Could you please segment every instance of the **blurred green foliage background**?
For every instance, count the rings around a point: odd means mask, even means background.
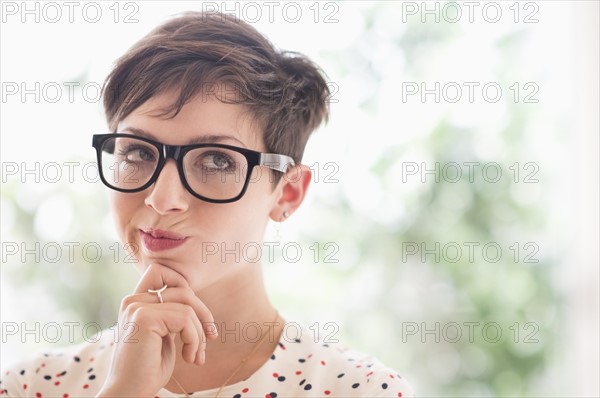
[[[331,124],[319,130],[308,146],[306,164],[318,171],[306,206],[281,226],[281,243],[297,241],[306,253],[298,263],[286,263],[279,252],[274,262],[265,264],[268,288],[281,311],[308,324],[333,320],[341,327],[336,336],[342,343],[372,353],[404,375],[422,396],[541,396],[550,393],[546,381],[555,376],[566,345],[561,321],[564,311],[558,267],[565,260],[562,243],[551,241],[553,195],[558,189],[553,178],[553,149],[566,139],[558,132],[568,110],[558,108],[550,97],[553,79],[551,59],[531,53],[550,22],[549,6],[540,3],[540,24],[423,22],[415,17],[401,24],[401,2],[368,2],[357,6],[360,19],[353,42],[341,48],[320,49],[312,54],[340,90],[333,98]],[[97,322],[104,328],[114,324],[121,297],[133,289],[137,276],[112,230],[105,189],[100,183],[78,186],[63,180],[56,184],[25,184],[11,177],[2,187],[3,241],[24,242],[28,248],[56,241],[48,229],[64,230],[60,242],[79,242],[73,262],[64,256],[57,263],[25,261],[14,255],[1,265],[3,281],[17,291],[44,298],[24,313],[41,320]],[[497,82],[504,90],[500,101],[492,103],[477,97],[473,104],[466,100],[466,87],[460,102],[421,100],[419,95],[403,98],[405,82],[426,82],[431,89],[435,82]],[[502,174],[497,182],[487,181],[479,166],[470,177],[465,166],[456,181],[451,168],[436,181],[434,174],[408,174],[409,165],[430,169],[468,162],[499,164]],[[540,102],[515,101],[513,83],[535,82],[540,89],[534,96]],[[93,150],[89,147],[90,158],[70,157],[68,161],[93,162]],[[16,309],[25,303],[18,297],[6,297]],[[93,263],[95,244],[102,248],[102,256]],[[81,84],[89,79],[90,70],[81,70]],[[315,241],[320,249],[318,262],[312,249]],[[339,16],[343,25],[346,10],[342,4]],[[266,240],[273,240],[274,230],[268,230]],[[542,136],[547,149],[537,147]],[[493,244],[488,253],[481,250],[486,244]],[[436,248],[438,256],[422,252]],[[472,259],[465,243],[473,245]],[[495,262],[495,246],[502,250]],[[27,351],[40,346],[29,342]],[[327,168],[327,162],[335,162],[336,168]],[[87,253],[81,247],[92,242]]]

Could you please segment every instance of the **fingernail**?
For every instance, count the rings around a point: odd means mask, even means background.
[[[218,336],[218,329],[216,328],[214,324],[207,326],[206,334],[209,336],[213,336],[213,338],[219,337]]]
[[[205,362],[205,351],[202,351],[200,355],[200,360],[201,364],[204,364]]]

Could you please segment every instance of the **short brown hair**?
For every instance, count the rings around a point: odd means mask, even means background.
[[[329,112],[328,100],[330,92],[322,71],[304,55],[294,52],[276,50],[272,44],[252,26],[228,14],[216,13],[188,12],[159,26],[139,41],[120,58],[103,85],[103,101],[110,130],[115,132],[119,122],[150,98],[169,89],[180,89],[179,97],[165,113],[175,117],[184,105],[203,90],[203,85],[210,83],[224,83],[235,88],[235,99],[218,97],[223,102],[245,104],[256,121],[260,122],[267,151],[289,155],[297,162],[301,161],[308,137],[322,122],[327,120]]]

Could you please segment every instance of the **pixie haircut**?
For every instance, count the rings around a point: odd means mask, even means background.
[[[118,123],[153,96],[175,89],[179,91],[179,96],[161,115],[175,117],[186,103],[198,95],[212,92],[222,102],[246,105],[254,122],[258,122],[267,151],[290,156],[300,164],[308,137],[323,121],[327,121],[329,113],[328,99],[330,92],[322,71],[304,55],[294,52],[276,50],[274,46],[252,26],[231,15],[219,13],[187,12],[159,26],[139,41],[120,58],[104,83],[103,90],[103,102],[109,127],[112,132],[116,132]],[[215,86],[229,88],[224,96],[222,90],[214,90]]]

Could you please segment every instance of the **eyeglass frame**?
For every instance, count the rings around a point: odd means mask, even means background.
[[[207,143],[184,145],[167,145],[143,136],[121,133],[110,133],[106,134],[93,134],[92,139],[92,145],[96,150],[99,175],[104,185],[119,192],[132,193],[141,192],[156,182],[168,159],[172,159],[176,162],[180,180],[188,192],[198,199],[211,203],[230,203],[241,199],[247,190],[253,169],[257,166],[263,166],[282,173],[286,173],[289,167],[297,165],[292,157],[283,154],[265,153],[231,145],[215,143]],[[242,191],[232,199],[210,199],[195,192],[191,187],[185,177],[183,158],[191,150],[205,147],[214,147],[228,149],[239,153],[245,157],[248,165],[248,169]],[[102,167],[102,148],[107,139],[120,137],[142,140],[152,145],[158,150],[159,156],[155,171],[148,181],[139,188],[131,189],[119,188],[112,185],[105,179]]]

